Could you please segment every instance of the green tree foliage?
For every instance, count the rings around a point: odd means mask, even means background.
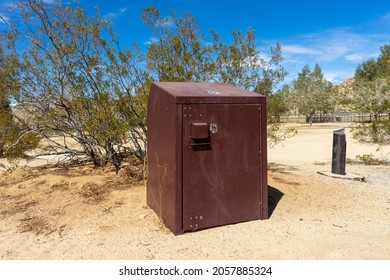
[[[357,83],[372,82],[378,79],[390,79],[390,45],[385,45],[380,48],[380,53],[379,57],[375,60],[376,59],[371,59],[364,62],[357,67],[355,71],[355,79]]]
[[[222,44],[219,40],[219,36],[215,33],[213,33],[216,40],[215,45],[217,52],[216,66],[217,74],[216,80],[223,82],[234,84],[243,88],[251,90],[269,96],[272,92],[275,85],[282,81],[287,73],[281,65],[282,60],[281,51],[281,46],[278,44],[270,50],[271,55],[269,60],[264,59],[254,43],[255,37],[254,30],[248,29],[244,35],[240,30],[233,32],[233,42],[230,44]]]
[[[146,26],[150,28],[155,38],[148,47],[147,52],[147,67],[156,77],[158,81],[177,81],[175,82],[190,81],[201,82],[210,81],[213,77],[215,66],[213,60],[213,50],[212,46],[202,43],[204,36],[200,33],[195,19],[187,12],[183,17],[178,17],[171,9],[170,14],[170,18],[165,18],[160,15],[156,7],[152,6],[144,9],[142,14],[142,18]]]
[[[289,85],[284,85],[283,87],[278,90],[274,93],[269,95],[268,97],[267,104],[267,111],[270,124],[271,123],[279,123],[280,121],[280,117],[291,109],[290,106],[289,102],[291,89],[290,89]]]
[[[18,89],[18,82],[16,78],[15,79],[16,73],[16,62],[12,56],[12,55],[8,54],[4,51],[5,47],[0,43],[0,110],[4,112],[11,112],[9,97],[12,92],[16,92]]]
[[[16,61],[11,54],[7,54],[3,49],[3,46],[0,45],[0,157],[4,157],[11,158],[19,156],[23,156],[26,151],[35,148],[39,142],[39,138],[31,131],[22,126],[15,118],[11,109],[9,97],[12,93],[18,90],[18,81],[16,78]]]
[[[371,59],[358,66],[355,72],[355,79],[352,88],[346,97],[344,98],[343,103],[347,104],[351,110],[360,112],[369,113],[374,117],[373,121],[369,124],[363,124],[356,127],[354,131],[354,136],[360,140],[369,142],[384,143],[390,141],[390,118],[387,120],[380,119],[379,116],[383,113],[390,112],[390,45],[385,45],[380,48],[380,53],[377,59]]]
[[[60,1],[49,2],[38,0],[18,1],[15,10],[19,15],[18,26],[5,22],[10,29],[2,34],[6,42],[13,42],[14,38],[17,43],[9,47],[18,67],[17,76],[19,90],[11,90],[12,96],[17,102],[23,113],[19,120],[22,125],[36,132],[47,140],[53,152],[89,156],[97,166],[104,166],[111,161],[118,169],[123,158],[131,152],[143,160],[145,156],[146,140],[146,116],[147,94],[152,80],[166,81],[229,82],[241,87],[259,92],[269,96],[276,115],[285,110],[281,104],[281,95],[272,95],[273,87],[282,80],[286,74],[281,64],[282,59],[280,46],[276,45],[271,51],[270,59],[264,59],[254,45],[255,36],[253,30],[248,30],[245,34],[238,30],[233,33],[234,40],[231,44],[222,43],[219,35],[215,31],[211,32],[212,42],[206,42],[203,34],[201,34],[194,18],[189,13],[179,18],[172,10],[169,18],[161,17],[155,7],[146,7],[141,16],[155,36],[147,50],[146,57],[142,55],[139,48],[135,45],[128,49],[122,49],[117,41],[110,22],[100,17],[98,10],[92,15],[88,15],[85,10],[77,4],[65,4]],[[148,73],[142,65],[146,60]]]
[[[347,98],[348,102],[353,111],[369,113],[373,115],[375,120],[378,120],[378,117],[380,114],[390,110],[390,80],[382,78],[380,79],[375,79],[372,81],[365,81],[367,82],[359,81],[354,83],[351,94]]]
[[[381,52],[378,58],[378,62],[382,78],[390,79],[390,45],[385,45],[380,48],[380,50]]]
[[[385,45],[380,48],[380,55],[376,60],[372,59],[364,62],[358,66],[355,72],[355,81],[349,96],[346,99],[345,103],[349,104],[352,110],[369,113],[374,115],[374,119],[377,120],[379,115],[380,114],[390,110],[390,45]]]
[[[24,153],[38,146],[40,139],[34,132],[26,129],[20,123],[15,120],[13,115],[9,112],[0,109],[0,157],[13,158],[23,156],[26,154]]]
[[[270,93],[273,86],[282,81],[286,74],[281,64],[281,47],[277,44],[271,51],[271,57],[268,61],[262,57],[254,44],[255,36],[254,30],[249,29],[245,34],[239,30],[233,32],[233,42],[229,44],[223,43],[219,34],[211,29],[212,42],[205,42],[205,36],[200,32],[196,21],[189,13],[185,13],[183,17],[178,17],[171,9],[169,17],[162,17],[155,6],[144,8],[142,16],[146,26],[150,28],[154,37],[147,49],[147,67],[159,81],[186,81],[207,82],[212,81],[230,83],[246,89],[255,90],[264,94]]]
[[[359,65],[355,71],[355,77],[356,81],[361,82],[371,82],[380,76],[381,70],[380,72],[380,68],[378,64],[374,59],[370,59],[370,60],[364,62],[360,65]]]
[[[90,157],[97,166],[103,166],[111,161],[118,169],[123,158],[131,152],[143,159],[145,155],[145,117],[139,114],[137,100],[146,93],[142,89],[147,76],[137,65],[139,58],[133,49],[121,50],[111,28],[111,23],[101,18],[97,10],[91,17],[76,2],[74,6],[55,1],[49,5],[40,0],[19,1],[16,9],[23,21],[16,27],[9,24],[11,37],[16,37],[23,49],[13,49],[14,53],[20,54],[18,61],[20,68],[20,90],[13,95],[26,114],[25,125],[28,125],[49,141],[51,149],[59,153],[74,155],[84,154]],[[75,140],[79,146],[71,145],[69,139]],[[126,103],[126,113],[124,113],[124,103]],[[58,136],[62,137],[61,141],[56,140]]]
[[[267,100],[267,115],[268,125],[267,130],[268,144],[271,148],[276,144],[283,141],[287,138],[292,136],[296,134],[296,129],[285,129],[281,130],[280,127],[281,124],[280,121],[281,116],[291,110],[290,98],[290,94],[291,90],[289,85],[285,85],[274,93],[269,94]]]
[[[298,109],[299,113],[303,114],[307,116],[307,122],[311,125],[313,121],[313,117],[316,112],[320,111],[324,113],[334,110],[334,100],[332,96],[333,87],[331,83],[324,78],[320,65],[316,64],[312,72],[308,65],[304,66],[302,70],[298,75],[298,76],[292,83],[291,97],[294,105]]]
[[[215,47],[217,51],[216,64],[217,76],[217,80],[225,83],[229,83],[237,85],[246,89],[253,89],[260,76],[259,70],[261,69],[259,52],[256,49],[254,43],[255,36],[254,31],[249,29],[245,34],[239,30],[233,32],[233,41],[230,45],[221,43],[220,39],[218,34],[214,33],[214,37],[216,38],[216,42]]]
[[[286,74],[282,66],[281,46],[278,44],[270,50],[271,54],[268,60],[263,57],[255,45],[255,32],[249,28],[245,33],[239,30],[233,32],[233,41],[229,44],[223,43],[219,34],[211,29],[212,42],[205,42],[205,36],[200,32],[195,19],[187,12],[183,17],[179,17],[171,10],[169,18],[161,16],[155,7],[148,7],[143,10],[142,17],[146,26],[150,28],[154,36],[147,50],[147,66],[156,80],[167,81],[225,82],[263,94],[268,97],[269,135],[272,143],[283,138],[278,136],[279,126],[277,121],[281,113],[287,110],[281,94],[272,95],[275,86],[283,80]]]

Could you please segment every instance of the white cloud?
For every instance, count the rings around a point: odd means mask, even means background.
[[[291,55],[301,54],[306,55],[315,55],[319,54],[319,51],[315,49],[300,45],[296,45],[292,44],[290,45],[286,44],[288,45],[282,45],[282,50],[283,54],[288,55],[288,56]]]
[[[279,41],[281,44],[283,57],[285,57],[287,62],[295,62],[305,60],[309,65],[312,61],[316,63],[325,63],[342,60],[344,61],[355,62],[367,59],[371,57],[381,45],[385,44],[386,40],[390,40],[390,35],[378,34],[361,34],[348,29],[332,29],[321,32],[309,34],[302,36],[294,37]]]
[[[355,62],[359,62],[363,61],[364,57],[363,55],[358,53],[353,53],[355,54],[346,55],[345,58],[347,61]]]
[[[367,37],[360,34],[356,33],[348,29],[333,29],[311,34],[299,38],[304,46],[309,45],[313,49],[317,50],[318,52],[312,54],[316,55],[316,60],[319,62],[325,62],[337,60],[346,56],[350,54],[356,50],[360,46],[366,46],[368,41]]]
[[[118,9],[120,10],[116,12],[111,12],[106,14],[105,16],[104,14],[104,17],[113,19],[125,14],[126,12],[129,8],[129,6],[126,7]]]
[[[352,76],[353,76],[354,73],[350,71],[340,70],[332,70],[328,71],[324,70],[324,78],[328,81],[332,82],[333,84],[337,84],[344,81]]]
[[[142,44],[147,45],[149,45],[153,43],[155,43],[159,40],[155,37],[150,37],[150,38]]]
[[[262,46],[263,49],[278,42],[281,44],[282,55],[284,59],[283,64],[285,70],[290,74],[284,79],[287,84],[297,77],[298,71],[299,73],[306,64],[312,67],[317,63],[321,68],[324,74],[325,78],[335,84],[341,82],[353,75],[358,64],[369,59],[378,57],[380,47],[390,42],[390,34],[387,27],[390,26],[390,12],[373,21],[364,23],[358,26],[328,29],[318,32],[294,36],[287,38],[281,38],[266,42]]]

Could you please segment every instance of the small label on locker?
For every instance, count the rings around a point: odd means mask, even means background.
[[[210,132],[214,134],[218,132],[218,125],[215,123],[211,123],[209,126],[209,128]]]
[[[213,90],[207,90],[207,93],[211,94],[215,94],[216,95],[220,94],[220,92]]]

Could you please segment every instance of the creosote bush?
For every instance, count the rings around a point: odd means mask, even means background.
[[[152,81],[175,81],[226,82],[267,95],[272,102],[275,113],[270,114],[270,142],[282,139],[278,136],[279,127],[277,119],[280,114],[287,110],[286,106],[278,104],[281,98],[272,98],[275,86],[283,80],[286,74],[282,66],[281,48],[279,44],[271,48],[269,57],[262,55],[255,44],[255,32],[249,28],[245,33],[239,30],[233,31],[233,42],[225,44],[218,33],[211,31],[211,40],[207,43],[204,35],[200,32],[195,19],[188,12],[179,18],[172,10],[169,18],[161,16],[156,7],[146,7],[142,13],[143,21],[157,39],[151,42],[144,54],[136,44],[123,48],[119,43],[110,21],[100,16],[98,9],[91,15],[78,4],[59,1],[21,0],[11,9],[18,14],[17,24],[0,17],[7,28],[1,33],[2,42],[7,49],[7,58],[14,62],[13,80],[17,81],[17,90],[8,90],[8,96],[14,100],[23,113],[17,120],[26,132],[26,146],[34,144],[33,132],[46,141],[50,152],[76,157],[82,155],[89,157],[96,166],[102,167],[110,163],[114,165],[118,173],[123,160],[130,155],[146,161],[147,134],[146,117],[148,92]]]

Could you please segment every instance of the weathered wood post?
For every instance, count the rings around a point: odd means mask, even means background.
[[[345,175],[346,153],[346,140],[345,129],[338,129],[340,130],[333,131],[333,142],[332,163],[332,173],[341,175]]]

